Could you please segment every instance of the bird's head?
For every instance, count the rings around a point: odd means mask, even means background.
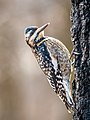
[[[51,23],[48,23],[44,25],[39,28],[36,26],[31,26],[26,28],[24,33],[25,35],[25,39],[27,43],[30,47],[34,47],[39,41],[37,40],[41,40],[39,39],[44,37],[44,29]]]

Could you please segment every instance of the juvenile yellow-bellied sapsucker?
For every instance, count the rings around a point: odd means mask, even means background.
[[[45,74],[46,75],[49,82],[51,86],[56,93],[63,102],[70,113],[74,106],[74,103],[71,95],[70,82],[71,65],[70,58],[70,54],[68,50],[62,42],[54,38],[46,36],[44,36],[44,29],[50,24],[48,23],[39,28],[36,26],[31,26],[26,28],[25,31],[25,39],[27,43],[31,48],[42,70]]]

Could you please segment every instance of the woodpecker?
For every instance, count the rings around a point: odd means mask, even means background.
[[[38,28],[37,26],[31,26],[26,28],[24,33],[25,37],[25,39],[27,43],[30,47],[36,58],[40,67],[44,73],[46,75],[49,82],[51,86],[55,92],[61,100],[65,105],[69,113],[71,113],[74,107],[74,103],[72,98],[70,84],[71,64],[70,59],[70,54],[68,50],[64,44],[60,41],[54,38],[46,36],[44,36],[44,29],[50,24],[48,23]]]

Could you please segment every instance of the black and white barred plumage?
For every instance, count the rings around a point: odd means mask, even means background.
[[[66,106],[66,107],[70,113],[74,106],[74,104],[73,99],[72,99],[70,87],[70,83],[69,78],[70,80],[71,67],[71,63],[69,58],[70,56],[70,54],[68,50],[63,43],[56,39],[51,37],[45,36],[44,35],[42,32],[48,25],[49,24],[46,24],[39,28],[35,26],[31,26],[25,29],[25,37],[27,44],[31,47],[32,51],[34,54],[42,70],[45,74],[46,75],[49,82],[51,86],[56,93]]]

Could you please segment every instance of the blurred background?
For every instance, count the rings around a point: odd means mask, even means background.
[[[49,36],[54,37],[62,41],[67,47],[70,51],[72,50],[72,46],[70,38],[70,6],[70,0],[17,0],[0,0],[0,120],[71,120],[72,116],[67,111],[65,107],[53,91],[48,83],[48,82],[45,76],[39,67],[36,60],[33,55],[29,47],[26,43],[24,39],[24,28],[28,26],[33,25],[41,26],[46,23],[49,22],[51,23],[47,29],[45,30],[45,34]]]

